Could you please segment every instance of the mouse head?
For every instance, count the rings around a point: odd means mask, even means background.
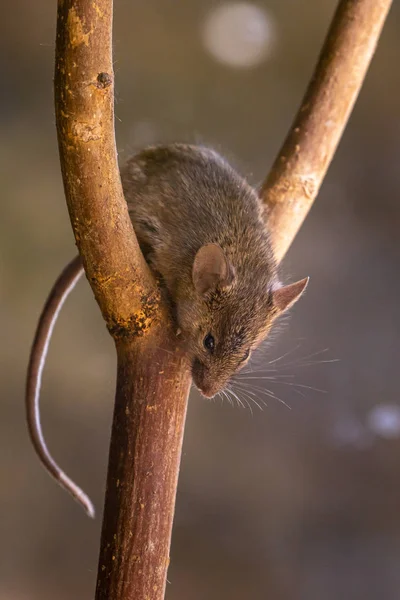
[[[248,361],[251,353],[267,335],[275,319],[295,303],[303,293],[308,283],[308,278],[283,287],[272,273],[270,263],[258,264],[258,271],[251,270],[251,278],[245,267],[237,272],[219,245],[212,243],[202,246],[196,253],[192,267],[192,295],[185,303],[179,303],[178,322],[187,343],[189,355],[192,362],[192,374],[195,385],[205,397],[212,397],[226,386],[232,376]]]

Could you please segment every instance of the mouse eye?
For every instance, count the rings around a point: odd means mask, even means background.
[[[214,337],[210,334],[212,333],[208,333],[206,337],[204,338],[203,343],[205,348],[211,353],[213,353],[215,346],[215,342]]]
[[[249,358],[250,354],[250,349],[247,349],[240,361],[240,363],[243,363],[244,362]]]

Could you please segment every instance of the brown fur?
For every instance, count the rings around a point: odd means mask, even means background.
[[[205,395],[212,396],[224,387],[235,372],[244,364],[242,360],[247,350],[255,348],[265,337],[279,312],[273,301],[273,293],[279,286],[277,269],[268,235],[262,217],[262,204],[256,192],[224,159],[211,149],[179,144],[147,148],[129,160],[121,172],[123,187],[133,225],[143,252],[150,265],[162,278],[173,302],[178,326],[182,332],[191,362],[194,382]],[[228,287],[217,287],[205,295],[198,294],[193,284],[192,271],[195,255],[202,246],[210,243],[219,244],[235,273],[233,281]],[[212,355],[205,349],[203,342],[205,337],[210,331],[215,339],[215,349]]]

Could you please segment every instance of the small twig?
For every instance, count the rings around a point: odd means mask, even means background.
[[[290,246],[313,203],[329,166],[363,82],[391,4],[391,0],[341,0],[335,14],[314,73],[300,108],[288,135],[260,192],[267,207],[267,218],[277,259],[281,260]]]

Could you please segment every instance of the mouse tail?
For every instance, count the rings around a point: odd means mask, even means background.
[[[28,428],[33,445],[40,460],[46,469],[64,489],[70,493],[82,506],[88,515],[93,518],[95,513],[93,504],[88,497],[59,467],[50,454],[45,441],[41,425],[39,404],[42,375],[50,341],[54,327],[63,304],[83,273],[83,268],[80,256],[77,256],[67,265],[54,284],[43,309],[38,323],[34,340],[31,350],[26,383],[26,405]]]

